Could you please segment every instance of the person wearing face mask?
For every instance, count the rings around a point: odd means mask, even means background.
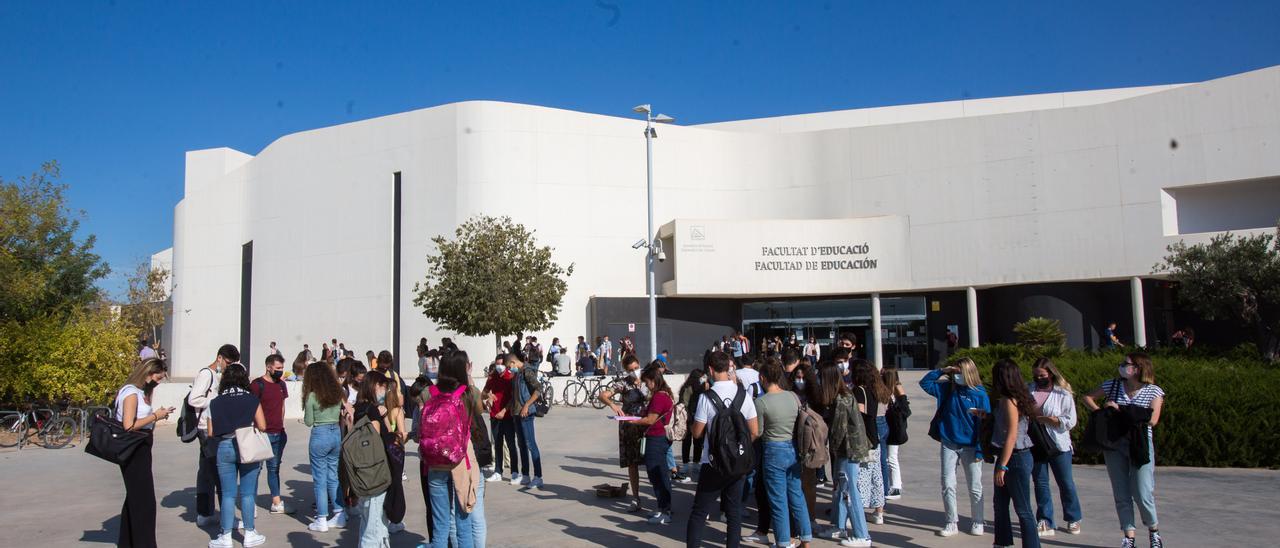
[[[542,395],[542,390],[536,366],[525,363],[525,356],[516,351],[507,355],[506,362],[507,368],[513,371],[515,376],[512,381],[513,388],[512,411],[520,460],[520,485],[540,489],[543,485],[540,453],[536,438],[534,421],[536,417],[533,407]],[[532,475],[529,467],[532,459]],[[516,482],[513,473],[513,485]]]
[[[1108,449],[1103,451],[1116,509],[1124,536],[1121,548],[1135,548],[1134,503],[1138,505],[1143,524],[1148,528],[1151,548],[1162,548],[1154,496],[1154,476],[1155,456],[1152,433],[1161,415],[1165,392],[1155,384],[1154,365],[1150,357],[1142,352],[1128,353],[1118,368],[1119,377],[1103,382],[1101,386],[1083,397],[1084,404],[1091,412],[1100,409],[1098,401],[1105,398],[1105,406],[1118,411],[1125,411],[1132,415],[1149,416],[1144,422],[1135,426],[1143,431],[1132,434],[1146,437],[1147,452],[1145,462],[1139,465],[1141,455],[1126,451]]]
[[[1032,369],[1033,382],[1028,386],[1040,413],[1034,419],[1046,426],[1054,444],[1061,453],[1047,462],[1036,462],[1033,466],[1032,473],[1037,509],[1037,529],[1041,537],[1052,536],[1055,530],[1052,495],[1049,484],[1049,474],[1051,469],[1058,486],[1062,502],[1065,531],[1071,534],[1081,534],[1082,513],[1072,475],[1072,444],[1070,432],[1076,423],[1076,409],[1070,385],[1050,359],[1041,357],[1037,360]]]
[[[833,354],[833,358],[835,365],[840,373],[842,379],[848,386],[852,387],[853,383],[850,360],[852,359],[852,350],[846,347],[837,347]]]
[[[956,467],[963,467],[970,499],[972,519],[969,531],[970,535],[982,535],[984,531],[984,506],[981,474],[982,454],[979,436],[980,416],[991,412],[990,401],[974,362],[968,358],[959,358],[949,363],[946,367],[929,372],[919,381],[920,388],[937,399],[937,410],[930,426],[929,435],[940,443],[941,480],[946,522],[937,534],[946,538],[957,534],[956,483]]]
[[[512,481],[518,485],[520,477],[518,472],[517,449],[515,431],[515,422],[510,412],[510,402],[513,396],[513,384],[514,374],[506,368],[504,355],[499,355],[498,360],[493,366],[492,372],[486,381],[482,393],[482,399],[490,410],[490,427],[493,439],[494,472],[485,480],[491,482],[502,481],[503,450],[504,444],[510,464]]]
[[[686,410],[697,402],[706,387],[706,376],[703,369],[694,369],[688,376],[678,391],[678,404],[683,405]],[[692,436],[686,435],[681,443],[681,457],[682,463],[681,475],[682,479],[691,482],[690,476],[693,472],[690,463],[691,448],[694,455],[700,455],[702,451],[702,439],[694,440]]]
[[[206,367],[197,372],[186,402],[193,407],[197,414],[199,449],[196,485],[196,495],[197,527],[208,527],[219,523],[219,517],[215,515],[216,503],[221,497],[221,490],[217,468],[217,441],[209,439],[207,425],[208,408],[211,402],[217,397],[221,371],[228,365],[239,362],[240,354],[234,345],[224,344],[218,350],[214,361]]]
[[[385,504],[388,493],[394,489],[400,489],[401,475],[403,468],[403,453],[399,454],[400,465],[398,470],[393,462],[396,457],[391,451],[391,446],[398,443],[396,434],[392,432],[388,421],[387,394],[391,386],[390,380],[380,372],[375,370],[366,374],[360,385],[354,409],[354,420],[358,422],[363,418],[368,418],[380,435],[384,447],[387,451],[388,464],[391,469],[391,484],[386,491],[370,496],[359,497],[361,520],[359,530],[359,546],[389,546],[389,523],[385,510]]]
[[[672,394],[662,375],[661,365],[655,364],[646,368],[641,375],[640,381],[646,392],[651,395],[643,417],[632,424],[639,428],[644,428],[645,445],[643,458],[649,481],[654,490],[658,508],[648,519],[649,524],[664,525],[671,523],[671,477],[667,470],[667,456],[671,441],[667,440],[665,428],[670,421],[675,407]]]
[[[127,462],[121,463],[120,468],[126,492],[120,515],[120,524],[117,545],[122,547],[153,548],[157,546],[156,535],[156,506],[152,465],[152,453],[153,437],[149,435],[138,447]],[[116,396],[114,417],[129,431],[152,431],[156,423],[166,418],[175,409],[171,408],[154,408],[150,405],[152,390],[167,376],[168,368],[165,362],[157,358],[149,358],[137,364]]]
[[[285,505],[280,496],[280,476],[279,471],[287,440],[287,436],[284,426],[284,404],[289,395],[286,383],[282,380],[284,372],[284,358],[278,354],[269,354],[265,359],[265,374],[250,383],[250,392],[258,398],[262,407],[267,427],[264,431],[270,440],[274,457],[266,461],[267,481],[272,499],[270,510],[271,514],[292,514],[294,509]]]
[[[599,397],[617,416],[641,416],[644,412],[647,398],[646,389],[640,381],[640,363],[633,354],[622,359],[623,376],[619,377],[602,391]],[[633,500],[626,511],[633,513],[640,512],[642,508],[639,492],[639,467],[643,462],[641,444],[645,430],[645,426],[637,426],[628,422],[619,422],[619,466],[628,470]],[[612,399],[615,394],[621,395],[623,403],[621,406]]]

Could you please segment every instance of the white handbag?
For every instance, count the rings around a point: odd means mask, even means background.
[[[250,464],[265,461],[275,457],[268,435],[252,425],[235,429],[235,440],[238,450],[240,464]]]

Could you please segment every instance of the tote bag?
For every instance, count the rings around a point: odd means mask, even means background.
[[[243,465],[265,461],[275,457],[267,434],[250,425],[235,430],[235,439],[239,455],[239,462]]]

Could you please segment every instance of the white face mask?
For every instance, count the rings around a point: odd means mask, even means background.
[[[641,374],[640,370],[636,369],[631,371],[630,372],[630,373],[634,378],[638,380],[640,378]]]
[[[849,368],[849,363],[847,362],[837,362],[837,365],[841,372],[847,372]]]
[[[805,385],[805,380],[803,379],[796,379],[794,382],[796,389],[804,389]]]
[[[1129,379],[1131,375],[1129,371],[1131,367],[1122,365],[1118,367],[1118,373],[1120,377],[1125,379]]]
[[[494,369],[497,374],[500,375],[504,374],[506,370],[506,366],[504,365],[496,365]]]
[[[641,384],[640,387],[641,393],[647,398],[650,394],[650,390],[648,386],[644,384]]]

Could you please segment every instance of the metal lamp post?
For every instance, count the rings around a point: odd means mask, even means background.
[[[656,136],[656,130],[653,126],[654,123],[673,123],[675,119],[664,114],[654,115],[649,104],[643,104],[633,108],[633,112],[645,114],[646,126],[644,132],[646,143],[647,175],[647,235],[645,240],[648,296],[649,342],[651,353],[651,360],[656,360],[659,353],[656,340],[656,295],[655,260],[666,259],[654,227],[654,198],[652,141]]]

